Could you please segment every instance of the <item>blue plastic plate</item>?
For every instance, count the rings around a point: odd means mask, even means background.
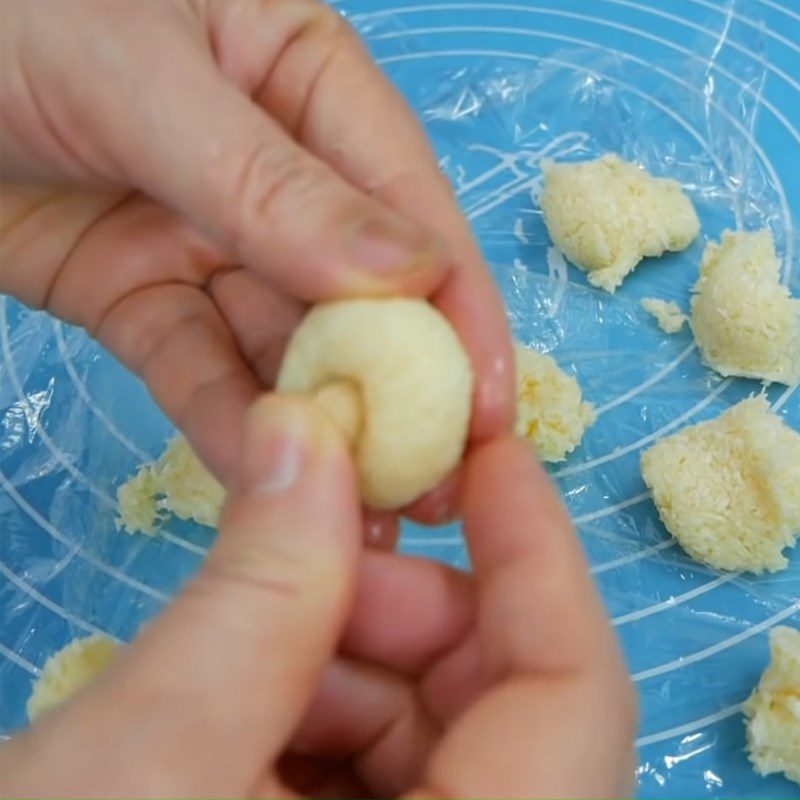
[[[763,578],[718,574],[690,562],[664,531],[638,473],[639,454],[659,437],[712,416],[762,387],[753,382],[721,379],[702,366],[688,330],[669,338],[640,310],[638,299],[653,294],[686,306],[704,242],[695,243],[686,253],[642,264],[613,298],[590,288],[577,268],[560,269],[552,254],[535,198],[542,156],[577,160],[613,150],[684,182],[699,211],[705,238],[716,238],[725,227],[771,227],[784,263],[784,279],[798,293],[798,238],[792,225],[800,209],[800,5],[796,0],[737,2],[710,0],[578,0],[405,4],[400,0],[345,0],[336,5],[362,32],[379,62],[421,115],[506,299],[516,336],[552,354],[576,376],[601,415],[575,454],[552,469],[576,523],[642,699],[638,792],[641,797],[797,797],[797,787],[779,776],[759,778],[747,762],[740,706],[766,664],[768,630],[778,624],[800,625],[800,551],[792,553],[788,570]],[[155,540],[119,535],[113,526],[114,489],[141,461],[157,456],[170,429],[139,383],[82,334],[4,300],[0,308],[0,606],[2,610],[0,726],[6,735],[24,723],[24,706],[32,678],[50,653],[75,636],[101,629],[125,639],[161,607],[200,562],[212,537],[207,530],[175,525]],[[466,567],[459,528],[431,531],[408,526],[402,548]],[[768,399],[793,428],[800,429],[800,402],[796,386],[767,388]]]

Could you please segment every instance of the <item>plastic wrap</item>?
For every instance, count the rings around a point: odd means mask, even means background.
[[[777,624],[800,625],[800,551],[794,551],[787,571],[760,577],[716,573],[690,561],[665,532],[638,472],[639,453],[662,436],[714,415],[762,387],[753,381],[724,379],[702,366],[689,329],[667,337],[638,303],[651,295],[687,306],[704,242],[728,227],[771,227],[793,295],[800,295],[800,242],[793,230],[791,203],[782,179],[784,165],[766,153],[757,134],[761,115],[772,114],[763,93],[771,68],[764,55],[770,39],[762,26],[749,22],[750,5],[707,3],[709,16],[675,46],[666,32],[632,54],[624,37],[679,23],[661,18],[648,28],[633,2],[624,16],[605,15],[615,34],[597,47],[587,15],[570,12],[571,3],[538,13],[525,4],[447,4],[375,12],[373,3],[342,4],[389,74],[420,114],[506,300],[511,325],[517,338],[553,355],[579,382],[600,416],[568,461],[550,468],[575,521],[641,697],[638,792],[641,797],[796,797],[796,787],[779,777],[758,778],[746,759],[740,707],[767,661],[767,630]],[[114,490],[142,461],[158,456],[170,429],[140,384],[83,334],[3,299],[0,324],[0,491],[0,607],[3,614],[0,723],[6,735],[22,725],[32,677],[49,654],[73,637],[100,630],[125,641],[157,611],[199,565],[214,533],[174,522],[157,538],[123,535],[114,528]],[[682,181],[696,206],[702,223],[702,239],[684,253],[642,262],[613,297],[588,286],[584,275],[552,251],[537,205],[540,158],[587,159],[608,151],[639,161],[653,173]],[[400,547],[465,567],[468,562],[457,525],[433,531],[407,525]],[[767,388],[771,404],[795,429],[800,428],[800,398],[796,386]]]

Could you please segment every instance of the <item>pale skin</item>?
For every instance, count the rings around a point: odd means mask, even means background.
[[[312,0],[2,0],[2,291],[84,327],[146,381],[152,395],[231,490],[218,541],[200,574],[95,684],[0,750],[4,796],[615,797],[630,791],[636,706],[622,660],[561,501],[525,444],[508,436],[513,406],[511,358],[502,305],[419,126],[341,19]],[[258,398],[270,386],[287,336],[309,302],[363,294],[428,296],[449,318],[470,353],[476,376],[470,448],[458,476],[410,511],[425,520],[461,514],[474,569],[473,575],[363,546],[362,518],[350,455],[324,414],[297,398]],[[379,539],[390,538],[395,519],[372,518]]]

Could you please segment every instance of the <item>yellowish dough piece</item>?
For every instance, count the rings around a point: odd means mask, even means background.
[[[673,180],[653,177],[634,163],[626,162],[611,153],[593,161],[557,164],[548,160],[542,162],[544,185],[540,201],[548,231],[555,245],[569,260],[588,273],[589,283],[612,293],[644,257],[661,256],[665,251],[683,251],[699,234],[699,222],[691,202],[683,192],[680,184]]]
[[[156,533],[166,517],[173,515],[185,520],[191,520],[205,526],[216,527],[225,496],[223,487],[206,468],[183,437],[177,435],[169,443],[161,457],[154,463],[141,467],[139,471],[117,490],[118,512],[117,526],[130,533],[141,532],[152,536]]]
[[[662,440],[641,456],[641,471],[665,526],[692,558],[721,570],[760,572],[784,569],[788,562],[782,551],[793,546],[800,529],[800,436],[771,411],[765,398],[761,396],[742,401],[713,420],[694,425]]]
[[[517,343],[515,347],[515,356],[517,376],[517,411],[516,434],[530,440],[540,459],[550,462],[563,461],[579,444],[586,430],[595,420],[595,413],[591,404],[582,401],[581,391],[576,379],[563,372],[553,358]]]
[[[792,299],[787,288],[780,283],[780,262],[776,255],[772,234],[767,228],[754,232],[723,232],[720,244],[710,242],[705,248],[691,305],[691,326],[704,361],[723,376],[740,376],[791,384],[800,379],[800,300]]]
[[[640,303],[644,310],[655,318],[659,327],[665,332],[669,334],[675,334],[679,332],[688,318],[680,309],[676,303],[655,298],[643,298]]]
[[[87,637],[74,640],[48,658],[40,675],[35,681],[26,707],[28,719],[33,723],[47,712],[66,701],[83,688],[108,666],[118,652],[120,645],[110,638],[99,633]]]
[[[459,463],[466,441],[471,409],[472,373],[469,360],[454,331],[444,317],[425,301],[410,299],[363,299],[318,305],[309,312],[293,334],[282,363],[277,382],[278,391],[311,394],[333,415],[351,443],[360,480],[361,495],[367,505],[376,509],[399,509],[435,487]]]
[[[769,640],[772,661],[762,675],[759,684],[745,703],[743,709],[747,722],[747,746],[749,757],[756,771],[762,776],[782,772],[787,778],[800,784],[800,631],[786,626],[779,626],[771,630]]]

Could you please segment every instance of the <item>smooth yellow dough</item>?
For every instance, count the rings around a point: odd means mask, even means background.
[[[517,343],[515,347],[515,356],[517,376],[517,411],[516,434],[530,440],[540,459],[550,462],[563,461],[568,453],[572,452],[580,442],[586,430],[595,421],[595,413],[591,404],[582,401],[581,391],[576,379],[563,372],[553,358]]]
[[[89,683],[111,663],[120,648],[119,644],[107,636],[96,634],[87,637],[74,640],[48,658],[40,676],[35,680],[26,708],[29,721],[34,722],[47,712],[69,699]]]
[[[540,201],[548,231],[555,245],[569,260],[588,273],[589,283],[612,293],[644,257],[661,255],[667,251],[680,251],[689,246],[699,233],[699,222],[692,204],[676,181],[652,176],[634,163],[626,162],[611,153],[593,161],[557,164],[549,160],[542,161],[544,185]]]
[[[470,417],[473,379],[469,360],[455,332],[443,316],[425,301],[412,299],[362,299],[317,305],[309,312],[293,334],[283,359],[277,382],[278,391],[313,395],[333,415],[351,441],[360,481],[361,494],[366,504],[374,509],[399,509],[435,487],[459,463],[466,441]]]
[[[206,468],[183,437],[177,435],[169,443],[163,454],[156,462],[144,466],[117,490],[118,513],[117,526],[130,533],[141,532],[153,536],[166,518],[171,514],[185,520],[192,520],[202,525],[216,527],[225,497],[224,488]]]
[[[800,784],[800,630],[785,626],[778,626],[770,631],[771,662],[762,675],[759,684],[745,703],[743,709],[747,722],[747,746],[749,758],[760,775],[783,772],[787,778]]]
[[[790,384],[800,379],[800,300],[792,299],[787,288],[780,284],[780,263],[776,255],[772,236],[768,228],[753,232],[723,232],[720,244],[710,242],[705,248],[691,305],[691,326],[704,361],[715,370],[724,376],[741,376]]]
[[[659,327],[665,332],[669,334],[674,334],[679,332],[688,318],[680,309],[678,305],[671,301],[666,301],[656,298],[644,298],[640,301],[643,309],[655,318]]]
[[[785,568],[788,562],[782,551],[794,545],[800,528],[800,436],[771,411],[764,396],[743,400],[713,420],[694,425],[662,440],[641,456],[641,471],[665,526],[692,558],[719,569],[751,572],[776,571]]]

